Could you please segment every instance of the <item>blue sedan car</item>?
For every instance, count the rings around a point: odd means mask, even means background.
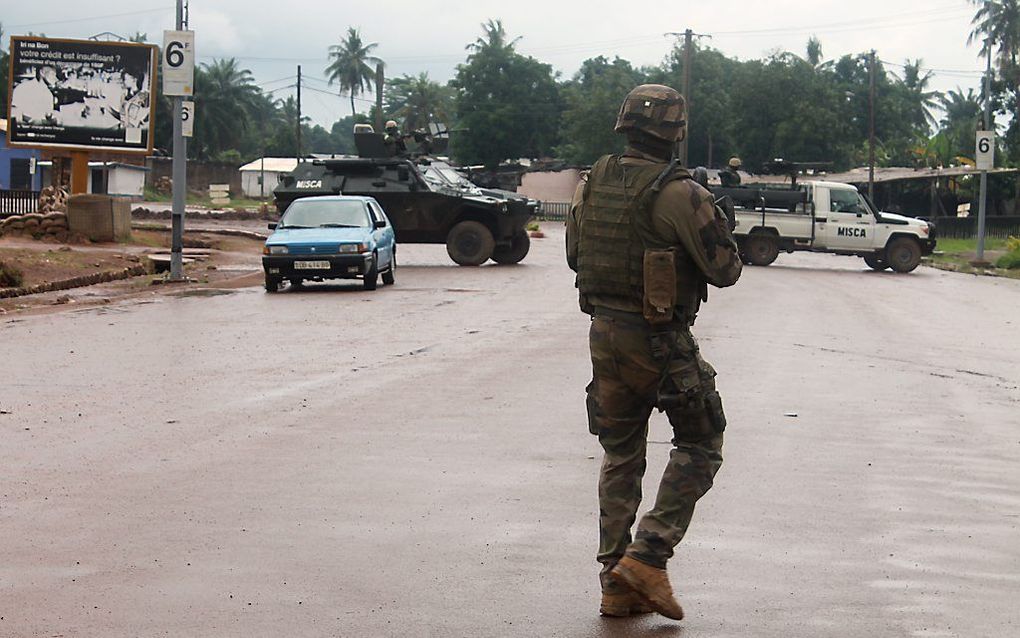
[[[306,280],[318,281],[340,278],[362,278],[364,290],[375,290],[380,274],[385,285],[394,284],[397,261],[395,236],[392,225],[375,198],[363,196],[317,196],[297,199],[290,204],[277,224],[270,224],[269,228],[275,231],[267,240],[263,250],[263,266],[265,274],[265,287],[268,292],[276,292],[284,280],[298,287]]]

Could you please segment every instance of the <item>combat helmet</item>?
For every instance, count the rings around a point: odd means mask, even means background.
[[[731,157],[728,162],[728,167],[735,169],[739,169],[742,165],[742,160],[738,157]]]
[[[392,120],[388,120],[385,124],[384,128],[385,130],[394,129],[398,128],[398,125],[396,121]]]
[[[614,129],[617,133],[636,130],[669,143],[682,140],[686,132],[686,105],[683,96],[673,88],[657,84],[645,84],[636,87],[630,91],[622,103]]]

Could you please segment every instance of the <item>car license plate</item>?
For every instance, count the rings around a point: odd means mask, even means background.
[[[294,269],[313,270],[326,270],[330,269],[330,261],[294,261]]]

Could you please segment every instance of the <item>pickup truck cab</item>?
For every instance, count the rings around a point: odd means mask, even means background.
[[[902,273],[912,272],[919,264],[923,255],[932,254],[936,243],[934,225],[923,220],[878,211],[871,202],[852,185],[822,181],[805,181],[792,186],[752,185],[734,188],[714,187],[711,192],[718,198],[728,195],[734,204],[735,234],[744,262],[763,266],[771,264],[781,252],[810,251],[863,257],[869,267],[879,271],[889,268]]]

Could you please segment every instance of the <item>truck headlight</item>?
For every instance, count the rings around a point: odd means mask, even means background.
[[[266,246],[264,250],[265,254],[275,255],[288,254],[289,252],[288,247],[284,245],[272,245],[270,246]]]
[[[340,244],[339,247],[338,252],[344,254],[350,254],[367,252],[368,248],[366,244],[362,243],[352,244],[351,242],[346,244]]]

